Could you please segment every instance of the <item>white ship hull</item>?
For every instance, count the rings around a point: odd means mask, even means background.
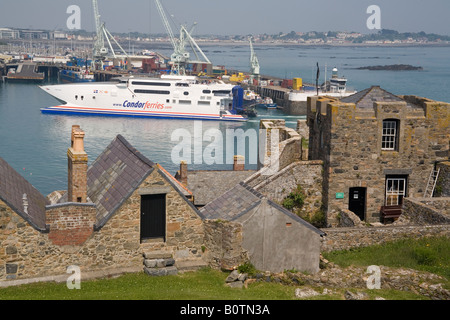
[[[86,83],[40,86],[45,91],[64,103],[64,104],[41,109],[41,113],[89,114],[119,116],[152,117],[215,120],[246,121],[247,118],[239,114],[237,108],[233,103],[232,89],[233,85],[208,81],[186,76],[182,77],[167,76],[159,78],[123,78],[116,82]]]

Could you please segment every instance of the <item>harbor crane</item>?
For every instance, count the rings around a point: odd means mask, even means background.
[[[171,74],[185,75],[187,66],[190,63],[211,63],[204,53],[198,45],[191,35],[196,25],[196,23],[192,26],[189,32],[184,25],[181,25],[180,30],[179,38],[178,39],[175,37],[166,14],[164,8],[159,0],[154,0],[170,40],[174,49],[174,51],[171,57],[172,66],[171,70]],[[190,60],[190,53],[186,49],[186,43],[189,42],[191,49],[194,53],[196,57],[197,61]]]
[[[111,43],[111,39],[117,45],[125,56],[128,57],[128,55],[124,49],[120,45],[106,28],[105,23],[100,21],[100,17],[98,5],[98,0],[92,0],[93,6],[96,29],[96,39],[94,43],[93,52],[93,60],[96,68],[103,68],[103,62],[111,52],[114,58],[118,58]],[[105,45],[105,38],[108,44],[109,50]]]
[[[252,42],[252,37],[249,37],[250,49],[251,54],[250,57],[250,69],[252,78],[254,79],[256,78],[259,82],[260,72],[260,67],[258,59],[254,51],[253,45]]]

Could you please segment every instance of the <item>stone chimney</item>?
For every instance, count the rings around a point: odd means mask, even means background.
[[[88,156],[84,150],[84,139],[85,133],[81,130],[79,125],[72,126],[71,143],[71,147],[67,150],[68,160],[68,202],[87,203],[87,178]]]
[[[187,174],[187,162],[183,160],[183,161],[180,162],[179,178],[178,179],[183,185],[187,186],[188,179]]]
[[[245,163],[245,157],[240,155],[235,155],[234,157],[233,170],[236,171],[244,171]]]

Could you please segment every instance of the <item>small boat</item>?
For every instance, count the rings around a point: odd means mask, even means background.
[[[256,106],[260,108],[271,109],[275,109],[277,108],[277,104],[273,102],[273,100],[269,97],[267,97],[265,98],[256,104]]]
[[[91,82],[95,82],[95,78],[93,73],[88,72],[90,71],[81,70],[81,69],[76,71],[74,70],[60,70],[59,74],[60,80],[64,83],[78,83]]]

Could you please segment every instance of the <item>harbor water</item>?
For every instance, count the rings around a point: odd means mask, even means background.
[[[191,139],[193,147],[195,121],[191,120],[149,119],[125,117],[116,117],[61,115],[41,114],[40,108],[57,105],[58,101],[43,91],[35,84],[7,83],[0,84],[0,156],[45,195],[55,190],[65,190],[67,182],[67,158],[66,151],[70,144],[70,134],[72,125],[77,124],[86,132],[85,145],[90,164],[119,133],[143,154],[151,160],[162,165],[169,173],[175,174],[180,164],[173,161],[172,152],[181,141],[172,138],[175,131],[181,128],[192,133]],[[306,83],[314,79],[316,61],[321,67],[321,78],[323,83],[326,63],[329,77],[333,67],[338,67],[340,75],[348,77],[348,86],[359,91],[373,85],[379,85],[384,89],[398,95],[417,95],[440,101],[450,102],[450,47],[292,47],[261,46],[255,48],[261,65],[261,74],[283,78],[301,77]],[[249,51],[247,46],[223,46],[205,47],[206,54],[215,65],[225,65],[228,69],[249,70]],[[203,133],[211,129],[218,129],[226,136],[227,129],[258,130],[259,120],[265,118],[284,118],[289,126],[295,128],[298,117],[285,115],[279,110],[258,110],[258,117],[244,123],[238,123],[214,121],[204,121],[200,123]],[[402,72],[357,70],[359,66],[406,64],[423,67],[423,71],[406,71]],[[189,165],[189,169],[231,169],[232,165],[218,163],[210,164],[203,163]],[[191,160],[196,158],[195,152],[204,152],[191,147]],[[247,169],[256,169],[256,163],[247,163]],[[210,145],[212,141],[205,139],[202,147]],[[250,157],[248,148],[245,153],[247,161]]]

